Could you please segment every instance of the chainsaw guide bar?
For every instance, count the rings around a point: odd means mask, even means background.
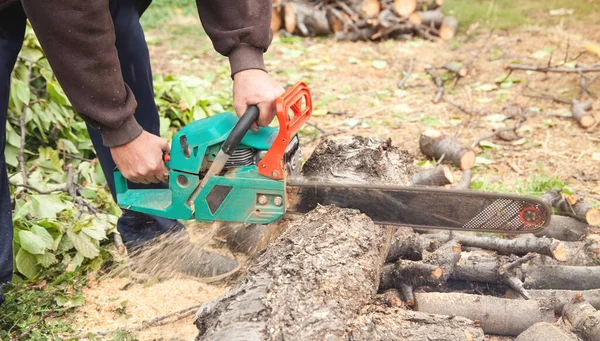
[[[550,220],[551,210],[547,204],[535,198],[516,195],[420,187],[376,186],[358,184],[326,183],[313,181],[291,180],[286,185],[288,200],[287,213],[306,213],[320,205],[335,205],[339,207],[356,209],[370,217],[376,224],[406,226],[429,229],[448,229],[468,231],[510,233],[533,233],[542,230]]]

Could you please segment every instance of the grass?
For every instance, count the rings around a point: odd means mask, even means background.
[[[578,21],[586,23],[597,23],[596,13],[600,12],[600,2],[596,0],[531,0],[527,1],[517,0],[446,0],[443,9],[446,14],[451,14],[457,17],[463,30],[467,29],[472,23],[479,22],[491,28],[502,29],[507,29],[524,25],[556,25],[562,23],[569,24]],[[549,11],[561,8],[573,10],[573,15],[557,16],[550,16]]]

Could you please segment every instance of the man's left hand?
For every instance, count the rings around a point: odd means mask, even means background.
[[[238,116],[241,116],[249,105],[255,105],[259,108],[260,114],[257,122],[259,126],[268,126],[271,122],[276,114],[275,107],[275,101],[285,90],[273,80],[265,71],[257,69],[250,69],[238,72],[234,76],[233,94],[234,102],[234,108]],[[250,129],[257,131],[258,127],[255,123]]]

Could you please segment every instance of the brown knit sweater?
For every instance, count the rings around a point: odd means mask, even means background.
[[[111,147],[122,145],[132,140],[142,133],[142,129],[133,116],[137,103],[131,90],[123,80],[115,46],[115,35],[107,0],[20,0],[51,65],[61,85],[76,111],[90,124],[99,129],[106,146]],[[202,23],[217,52],[229,57],[232,75],[246,69],[264,69],[263,54],[270,44],[272,37],[270,23],[272,0],[196,0]]]

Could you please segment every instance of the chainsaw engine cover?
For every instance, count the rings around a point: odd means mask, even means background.
[[[243,138],[221,175],[211,177],[191,205],[186,205],[186,202],[203,177],[203,173],[207,171],[222,145],[237,121],[237,116],[226,112],[204,119],[195,121],[187,125],[176,134],[172,141],[170,159],[166,164],[169,171],[169,189],[127,189],[127,182],[119,172],[115,173],[118,204],[124,208],[174,219],[193,219],[210,222],[215,220],[254,223],[262,223],[274,221],[285,213],[285,180],[275,180],[259,174],[256,165],[264,153],[268,150],[278,134],[278,130],[271,127],[261,127],[257,132],[249,131]],[[290,158],[294,165],[299,164],[298,140],[296,136],[290,144]]]

